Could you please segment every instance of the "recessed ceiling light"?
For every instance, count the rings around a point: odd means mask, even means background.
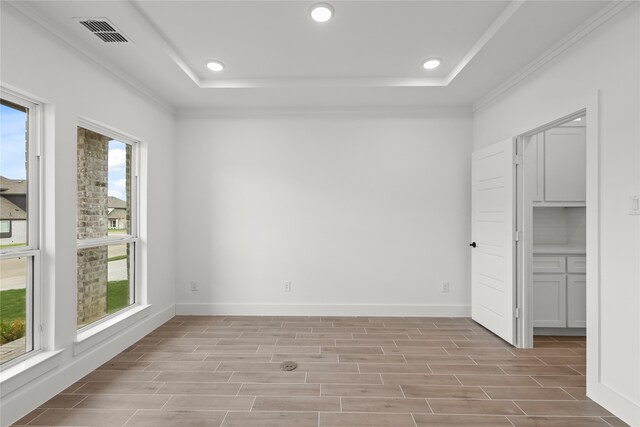
[[[575,119],[573,120],[575,121],[580,121],[583,119],[580,117]]]
[[[225,67],[225,66],[222,62],[214,60],[210,61],[207,61],[206,65],[208,69],[212,70],[210,71],[218,72],[222,71]]]
[[[441,60],[437,58],[431,58],[426,60],[423,64],[423,68],[429,70],[435,69],[436,68],[441,64]]]
[[[332,17],[334,12],[333,8],[328,4],[324,3],[315,4],[311,7],[310,14],[313,20],[317,22],[321,23],[329,21]]]

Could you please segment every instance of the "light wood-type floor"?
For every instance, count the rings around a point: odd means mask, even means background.
[[[268,317],[177,316],[19,421],[16,425],[161,427],[196,426],[280,427],[379,426],[403,427],[438,426],[572,426],[581,427],[626,425],[585,396],[585,342],[583,338],[543,337],[536,339],[536,349],[524,350],[511,347],[469,319],[461,318]],[[280,363],[286,360],[298,362],[298,368],[292,372],[281,372]]]

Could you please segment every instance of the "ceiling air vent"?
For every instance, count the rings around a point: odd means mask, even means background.
[[[80,24],[81,24],[104,42],[109,43],[126,43],[130,41],[107,20],[103,18],[97,18],[95,19],[79,19]]]

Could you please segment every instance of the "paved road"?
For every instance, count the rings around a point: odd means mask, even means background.
[[[124,260],[112,261],[108,263],[108,281],[123,280],[127,280],[127,259],[122,259]]]
[[[127,259],[121,259],[123,260],[111,261],[108,264],[108,281],[123,280],[127,280]],[[109,258],[126,255],[127,244],[122,244],[120,245],[113,245],[109,246],[108,251],[108,256]]]
[[[127,245],[123,244],[119,244],[121,245],[112,245],[108,247],[108,257],[111,258],[117,256],[127,255],[126,254],[126,249]]]
[[[1,261],[0,268],[0,290],[19,289],[24,289],[26,285],[27,258],[15,258]],[[108,263],[108,281],[127,280],[127,259],[112,261]],[[126,245],[113,245],[109,247],[108,256],[111,257],[126,255]]]
[[[18,258],[14,259],[2,260],[0,266],[0,290],[17,289],[24,289],[26,285],[27,258]]]

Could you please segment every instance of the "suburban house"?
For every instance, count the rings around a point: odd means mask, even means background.
[[[480,426],[511,427],[640,427],[640,2],[623,0],[525,0],[119,1],[0,1],[0,191],[2,231],[0,253],[0,427],[31,425],[61,426],[372,427]],[[26,179],[10,171],[26,167]]]
[[[127,207],[126,202],[118,198],[113,196],[109,196],[108,199],[108,229],[126,229],[128,225]]]
[[[15,180],[0,176],[0,245],[12,245],[26,242],[27,230],[26,212],[27,204],[27,186],[25,180]]]

